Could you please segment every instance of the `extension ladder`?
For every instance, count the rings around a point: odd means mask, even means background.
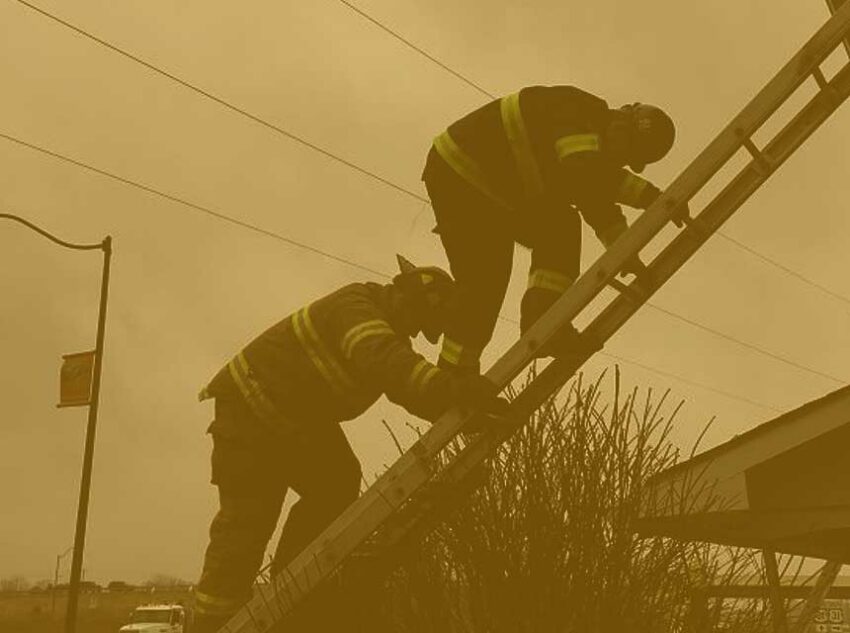
[[[538,350],[556,333],[585,310],[609,285],[619,291],[582,332],[582,336],[600,344],[608,340],[705,242],[850,95],[850,63],[828,81],[819,66],[850,34],[850,0],[839,5],[834,14],[673,182],[647,211],[586,271],[537,323],[492,366],[485,376],[503,389],[533,361]],[[264,633],[275,628],[296,606],[378,530],[387,546],[393,546],[429,529],[433,509],[447,509],[461,493],[473,487],[475,469],[507,439],[529,415],[568,380],[593,352],[589,352],[553,361],[512,401],[512,423],[500,424],[471,439],[449,463],[438,468],[438,455],[462,430],[471,412],[450,410],[277,576],[255,590],[255,596],[221,629],[219,633]],[[791,95],[810,77],[820,90],[761,150],[751,138]],[[685,226],[647,266],[647,271],[627,284],[616,279],[618,271],[649,244],[672,220]],[[687,204],[743,147],[752,158],[693,218],[684,212]],[[439,494],[422,495],[427,490],[444,490],[444,498]]]

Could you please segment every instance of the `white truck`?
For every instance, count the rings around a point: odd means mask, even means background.
[[[129,622],[120,628],[120,633],[187,633],[185,629],[186,621],[185,607],[177,604],[152,604],[137,607],[131,614]]]

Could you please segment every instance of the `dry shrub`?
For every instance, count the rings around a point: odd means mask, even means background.
[[[677,462],[680,454],[669,438],[679,406],[667,407],[667,393],[657,399],[651,391],[621,394],[619,373],[615,371],[613,391],[606,399],[601,378],[588,386],[578,377],[559,399],[551,398],[488,463],[485,482],[418,547],[411,558],[390,579],[381,595],[382,625],[370,608],[372,629],[407,633],[668,632],[712,629],[725,619],[724,631],[757,630],[765,621],[762,605],[745,605],[733,610],[719,601],[696,613],[690,608],[692,590],[706,584],[740,582],[758,571],[758,561],[751,553],[660,538],[639,539],[633,532],[649,478]]]

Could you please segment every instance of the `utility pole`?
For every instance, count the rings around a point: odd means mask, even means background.
[[[57,587],[59,580],[60,560],[73,550],[73,546],[66,549],[63,553],[56,556],[56,561],[54,577],[54,581],[52,589],[51,614],[51,620],[55,612],[56,596]]]

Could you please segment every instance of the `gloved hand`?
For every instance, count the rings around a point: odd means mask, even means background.
[[[589,352],[594,352],[602,349],[602,345],[588,337],[582,337],[572,324],[567,324],[561,328],[555,336],[542,346],[538,353],[538,357],[552,357],[557,358]]]
[[[614,243],[628,228],[628,224],[624,218],[620,218],[617,222],[607,227],[604,231],[597,233],[597,237],[607,250]]]
[[[689,206],[687,200],[679,205],[676,209],[672,218],[673,223],[676,227],[681,228],[685,225],[685,218],[690,218],[690,211]]]
[[[645,274],[649,271],[646,266],[637,255],[636,255],[625,263],[622,269],[618,274],[620,277],[624,277],[630,274],[636,276],[640,276]]]
[[[451,387],[454,404],[462,408],[488,413],[497,413],[504,410],[504,399],[498,397],[499,390],[490,380],[476,372],[461,371],[456,371],[452,379]]]
[[[649,182],[639,204],[639,208],[647,209],[653,205],[663,192]],[[686,201],[681,203],[677,206],[671,219],[676,227],[681,228],[685,225],[685,219],[690,217],[690,212],[688,202]]]
[[[475,413],[468,419],[463,429],[463,433],[477,434],[482,432],[492,425],[496,425],[505,420],[510,416],[510,404],[505,398],[497,397],[488,411],[481,410]]]
[[[452,379],[452,392],[455,405],[473,413],[467,421],[463,431],[474,434],[484,431],[487,426],[507,416],[510,406],[507,400],[498,396],[499,390],[490,380],[476,372],[456,371],[456,375]]]

